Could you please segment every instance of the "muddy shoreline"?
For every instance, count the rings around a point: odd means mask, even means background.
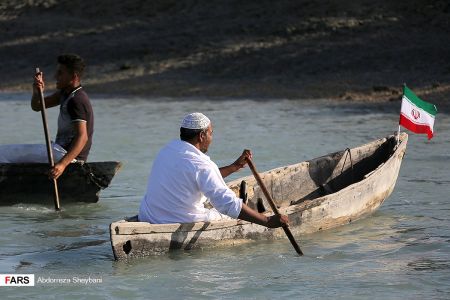
[[[445,1],[359,1],[355,3],[348,1],[253,1],[239,2],[214,0],[204,4],[193,1],[142,1],[136,0],[119,3],[100,0],[94,4],[89,1],[46,0],[26,1],[11,0],[0,3],[0,91],[29,92],[34,67],[38,66],[45,72],[49,88],[54,87],[52,80],[56,55],[65,52],[74,52],[83,56],[89,64],[83,85],[92,93],[154,97],[248,98],[275,99],[327,99],[362,102],[400,101],[402,84],[406,84],[425,100],[441,105],[447,105],[450,94],[450,5]]]

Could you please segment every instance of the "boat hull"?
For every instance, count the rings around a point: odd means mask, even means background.
[[[53,183],[48,177],[49,165],[42,163],[4,163],[0,165],[0,205],[8,205],[22,203],[26,203],[53,204]],[[112,161],[110,162],[95,162],[82,164],[76,163],[70,164],[62,175],[57,180],[58,188],[61,204],[75,202],[88,202],[93,203],[99,201],[99,192],[108,186],[114,176],[121,167],[121,163]]]
[[[328,229],[347,224],[370,214],[378,208],[393,191],[406,149],[407,136],[404,132],[400,138],[400,143],[397,148],[395,137],[391,136],[347,151],[349,155],[345,156],[346,151],[336,153],[313,160],[272,170],[261,174],[263,180],[281,212],[289,216],[291,232],[296,236]],[[234,245],[263,239],[270,240],[286,237],[282,229],[271,229],[244,221],[230,219],[230,220],[184,224],[152,224],[141,222],[121,220],[110,225],[111,243],[115,259],[120,260],[166,253],[171,250],[180,249],[208,248],[226,245]],[[269,207],[263,198],[261,190],[252,177],[248,176],[229,183],[230,188],[237,193],[242,179],[247,183],[248,205],[254,208]],[[356,157],[359,163],[348,167],[351,156]],[[352,178],[350,182],[344,183],[342,177]],[[365,166],[364,172],[360,164]],[[365,153],[371,153],[370,157]]]

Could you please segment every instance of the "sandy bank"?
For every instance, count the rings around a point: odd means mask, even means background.
[[[447,104],[450,94],[450,4],[446,1],[357,1],[270,1],[176,1],[95,1],[41,0],[29,1],[7,0],[0,3],[0,91],[29,91],[35,65],[44,70],[50,81],[54,70],[55,57],[61,52],[75,52],[84,57],[89,65],[84,84],[90,92],[152,96],[187,97],[322,98],[362,101],[399,101],[402,83],[406,83],[425,100]]]

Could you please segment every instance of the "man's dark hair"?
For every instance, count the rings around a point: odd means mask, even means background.
[[[203,132],[208,129],[191,129],[180,127],[180,139],[184,141],[189,141],[191,140],[202,132]]]
[[[85,66],[85,63],[83,59],[79,56],[75,54],[63,54],[58,56],[57,61],[59,64],[63,65],[67,68],[69,72],[79,74],[77,75],[81,78],[83,74]]]

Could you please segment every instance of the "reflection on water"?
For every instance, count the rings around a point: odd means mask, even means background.
[[[408,267],[412,268],[417,271],[431,271],[442,270],[446,270],[450,269],[450,263],[448,260],[444,260],[443,258],[438,257],[433,259],[431,258],[421,258],[412,262],[408,263]]]
[[[339,105],[325,101],[276,100],[259,102],[250,100],[216,101],[189,99],[94,99],[93,104],[96,115],[96,128],[90,161],[121,160],[125,165],[113,180],[111,186],[102,192],[99,203],[65,205],[61,198],[63,211],[55,213],[52,205],[21,204],[0,209],[0,273],[32,273],[38,276],[68,276],[84,274],[101,274],[104,282],[89,290],[89,296],[78,286],[63,286],[11,291],[15,295],[48,298],[56,291],[70,298],[148,298],[150,294],[162,298],[210,297],[215,298],[247,298],[260,299],[303,296],[307,298],[378,298],[446,298],[449,292],[450,238],[448,188],[449,179],[450,119],[447,114],[438,114],[435,125],[436,137],[429,143],[425,136],[411,135],[407,151],[395,190],[391,196],[374,215],[342,227],[297,238],[306,256],[298,258],[288,240],[250,243],[229,248],[172,252],[166,255],[126,262],[114,262],[109,242],[109,223],[136,214],[144,191],[151,164],[159,149],[170,140],[178,137],[179,123],[184,114],[195,111],[203,111],[214,123],[214,141],[208,154],[219,166],[231,163],[246,148],[251,149],[260,171],[309,159],[332,152],[365,143],[397,131],[399,103],[376,105]],[[0,101],[0,143],[43,143],[40,115],[30,111],[28,95],[0,95],[8,100]],[[50,133],[56,134],[57,110],[48,110]],[[226,179],[231,180],[251,174],[247,169]]]
[[[108,240],[91,240],[93,241],[77,242],[69,244],[62,244],[56,245],[56,250],[59,251],[65,251],[70,250],[79,249],[87,247],[100,245],[106,243],[110,241]]]

